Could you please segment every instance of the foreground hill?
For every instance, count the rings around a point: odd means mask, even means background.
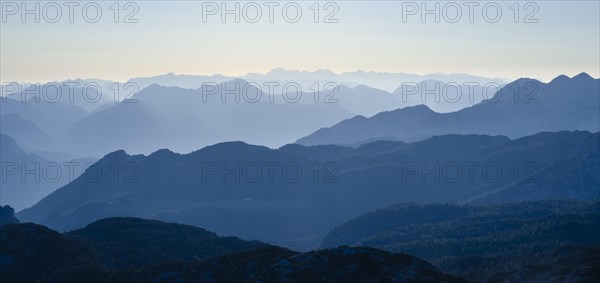
[[[112,279],[119,282],[144,282],[153,280],[171,282],[254,282],[251,278],[264,272],[277,263],[300,253],[288,249],[275,246],[267,246],[267,247],[232,253],[200,262],[184,262],[168,263],[131,270],[118,271]]]
[[[576,246],[568,245],[532,257],[527,263],[506,272],[500,273],[490,277],[488,281],[492,283],[501,282],[594,282],[600,279],[600,245],[582,247]]]
[[[333,225],[375,209],[401,202],[441,202],[462,203],[523,182],[526,193],[490,202],[510,202],[528,199],[574,198],[579,199],[597,198],[600,186],[593,172],[599,171],[598,162],[587,162],[569,156],[586,156],[586,160],[600,157],[592,145],[599,134],[584,132],[541,133],[514,141],[501,136],[452,135],[436,137],[416,143],[376,142],[356,148],[332,146],[305,147],[293,144],[276,150],[237,142],[217,144],[182,156],[164,149],[148,156],[127,154],[121,150],[106,156],[77,179],[54,192],[32,207],[19,212],[17,218],[48,226],[59,231],[81,228],[101,218],[120,216],[142,217],[201,226],[224,235],[233,235],[274,243],[294,243],[304,248],[312,248]],[[546,180],[532,179],[532,174],[545,172],[554,173],[554,185],[548,194]],[[586,166],[587,170],[573,175],[571,171],[554,170],[555,166]]]
[[[66,238],[57,232],[40,225],[30,223],[12,224],[0,226],[0,282],[25,282],[48,281],[52,279],[62,281],[81,282],[95,278],[103,278],[97,276],[105,276],[107,272],[96,259],[92,248],[83,243]]]
[[[104,266],[113,269],[138,268],[163,263],[185,261],[200,261],[233,252],[253,249],[268,246],[259,242],[248,242],[235,237],[220,237],[216,234],[203,229],[187,225],[166,223],[153,220],[146,220],[135,218],[109,218],[97,221],[84,228],[68,232],[63,236],[91,244],[94,248],[98,259]]]
[[[368,281],[387,282],[467,282],[444,274],[435,267],[422,260],[405,254],[395,254],[375,249],[363,247],[339,247],[333,249],[310,252],[291,257],[278,263],[256,278],[261,282],[273,282],[277,281],[292,282],[345,282],[349,281],[362,282]]]
[[[304,253],[299,253],[276,247],[265,248],[231,254],[200,263],[190,263],[168,264],[143,269],[132,272],[119,272],[115,278],[119,280],[144,281],[160,278],[166,281],[189,282],[363,282],[367,281],[388,282],[467,282],[458,278],[444,274],[432,265],[424,261],[406,254],[396,254],[370,248],[358,247],[341,247]]]
[[[200,262],[231,253],[268,247],[268,245],[258,242],[247,242],[234,237],[220,237],[213,233],[197,227],[133,218],[111,218],[98,221],[82,229],[63,234],[58,233],[43,226],[30,223],[2,225],[0,229],[0,281],[7,282],[48,280],[90,282],[110,282],[114,272],[134,268],[150,267],[159,264],[186,262]]]
[[[359,278],[389,281],[406,280],[405,282],[462,282],[462,280],[444,274],[428,263],[408,255],[389,253],[368,248],[355,248],[345,247],[302,254],[285,249],[256,242],[247,242],[234,238],[222,238],[201,228],[133,218],[112,218],[99,221],[83,229],[62,235],[45,227],[31,223],[0,226],[0,281],[6,282],[29,281],[130,282],[256,282],[283,280],[294,282],[317,281],[350,281]]]
[[[577,130],[585,130],[596,132],[600,130],[600,80],[592,78],[587,74],[583,73],[572,78],[560,76],[548,83],[530,79],[520,79],[508,84],[498,91],[493,97],[478,104],[452,113],[436,113],[426,106],[422,105],[383,112],[368,118],[361,116],[356,116],[338,123],[328,128],[323,128],[305,137],[299,139],[296,143],[304,145],[335,144],[351,145],[364,140],[387,137],[391,137],[404,141],[420,140],[433,136],[447,134],[480,134],[503,135],[513,138],[525,136],[544,131]]]
[[[483,280],[494,274],[501,274],[496,278],[510,278],[529,277],[537,281],[541,280],[544,270],[554,270],[561,265],[565,266],[564,273],[578,273],[580,261],[588,259],[586,264],[594,263],[597,268],[599,261],[589,261],[588,256],[577,257],[578,253],[586,254],[592,250],[582,251],[578,247],[587,247],[600,244],[600,203],[596,201],[542,201],[540,202],[528,202],[491,206],[464,206],[433,204],[427,205],[405,204],[380,209],[355,218],[340,225],[334,229],[323,239],[322,244],[325,248],[341,245],[355,245],[368,246],[394,252],[403,252],[415,255],[430,261],[447,273],[478,281]],[[566,254],[578,259],[566,264],[561,258],[567,258]],[[525,266],[532,263],[547,266],[537,268]],[[564,247],[571,244],[572,248]],[[598,251],[598,245],[593,250]]]

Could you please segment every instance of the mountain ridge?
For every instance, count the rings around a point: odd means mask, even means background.
[[[494,94],[492,98],[475,105],[451,113],[436,113],[423,106],[403,108],[377,114],[368,118],[354,117],[340,122],[328,128],[322,128],[309,135],[299,139],[295,143],[307,145],[328,144],[350,144],[376,137],[391,136],[406,142],[418,140],[437,135],[448,134],[501,134],[514,138],[545,131],[574,130],[588,130],[594,132],[600,131],[600,123],[595,117],[599,115],[595,105],[600,103],[600,94],[599,79],[595,79],[586,74],[581,74],[573,78],[556,79],[546,84],[536,80],[521,78],[508,84]]]

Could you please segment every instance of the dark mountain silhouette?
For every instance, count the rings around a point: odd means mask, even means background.
[[[114,152],[106,156],[85,174],[73,182],[71,186],[47,197],[39,207],[47,215],[53,215],[41,221],[61,231],[82,227],[98,219],[100,209],[107,216],[152,216],[159,219],[188,219],[190,224],[203,223],[209,228],[223,234],[233,234],[237,231],[244,230],[243,236],[250,239],[256,239],[260,236],[267,236],[263,229],[273,229],[272,223],[294,223],[298,226],[282,228],[269,239],[280,238],[281,234],[291,237],[300,233],[313,230],[310,220],[303,215],[305,208],[302,204],[310,205],[305,194],[311,191],[316,192],[316,188],[309,188],[302,184],[310,184],[311,179],[305,176],[300,183],[288,183],[282,173],[282,168],[288,162],[295,166],[308,169],[312,162],[285,153],[238,142],[219,144],[185,155],[176,154],[163,149],[148,156],[136,155],[131,157],[123,151]],[[236,181],[236,174],[230,174],[223,182],[221,173],[202,175],[206,165],[231,168],[235,168],[236,163],[245,166],[252,163],[258,164],[263,175],[257,182],[249,182]],[[121,170],[117,180],[112,173],[105,173],[96,178],[96,168],[103,172],[114,172],[113,169]],[[55,206],[56,201],[75,214],[62,212]],[[29,221],[37,217],[37,208],[24,213],[32,216]],[[269,176],[269,170],[262,165],[272,163],[275,171]],[[67,225],[59,220],[76,215]],[[164,171],[158,175],[153,170]],[[149,180],[154,185],[147,185]],[[146,208],[140,209],[139,204]]]
[[[274,246],[269,246],[262,248],[258,248],[251,250],[232,253],[200,262],[188,262],[168,263],[137,269],[133,271],[128,270],[117,272],[111,280],[122,282],[138,282],[148,280],[152,278],[159,278],[165,281],[198,282],[256,282],[255,277],[269,269],[272,266],[298,253],[285,248]]]
[[[345,247],[302,254],[285,249],[256,242],[247,242],[233,237],[225,238],[197,227],[133,218],[112,218],[101,220],[85,228],[62,235],[43,226],[29,223],[4,225],[0,227],[0,278],[3,282],[28,281],[137,282],[143,281],[212,282],[261,282],[287,278],[296,282],[322,280],[333,280],[352,281],[358,278],[377,278],[390,281],[404,280],[408,282],[462,282],[462,280],[444,274],[427,262],[405,254],[393,254],[369,248]],[[312,268],[313,272],[305,272],[306,267]]]
[[[404,204],[383,208],[357,217],[337,226],[323,239],[322,244],[325,248],[341,245],[355,245],[368,246],[389,251],[409,253],[430,261],[447,273],[474,281],[484,281],[495,273],[508,277],[517,272],[524,273],[522,269],[529,264],[540,264],[546,262],[546,270],[552,266],[552,260],[559,257],[547,254],[550,250],[561,249],[565,245],[575,245],[582,247],[600,244],[600,229],[597,225],[597,220],[600,215],[600,203],[596,201],[538,201],[489,206],[464,206],[436,204],[421,205],[413,204]],[[581,257],[578,264],[565,265],[565,273],[578,273],[581,264],[598,264]],[[538,270],[533,277],[542,275],[542,271]]]
[[[514,282],[518,281],[537,282],[592,282],[597,281],[600,276],[600,247],[599,245],[580,247],[581,246],[566,245],[566,246],[543,253],[532,258],[520,266],[508,271],[500,273],[490,277],[488,281],[492,283],[501,282]]]
[[[585,130],[596,132],[600,130],[600,122],[598,118],[600,95],[599,79],[594,79],[583,73],[572,78],[561,76],[546,84],[533,79],[520,79],[506,85],[490,99],[453,113],[437,113],[425,106],[408,107],[378,114],[369,118],[358,116],[341,122],[329,128],[323,128],[306,137],[299,139],[296,143],[306,145],[329,144],[353,144],[359,141],[378,137],[391,136],[403,141],[413,141],[443,134],[480,134],[505,135],[512,138],[521,137],[543,131],[576,130]]]
[[[19,223],[19,221],[14,215],[14,209],[11,207],[7,205],[3,206],[0,206],[0,225],[9,224],[14,224]]]
[[[111,218],[98,221],[85,228],[67,233],[62,235],[43,226],[30,223],[0,226],[0,254],[3,258],[0,262],[0,280],[4,282],[48,280],[98,282],[114,282],[113,276],[115,271],[127,271],[127,278],[134,278],[133,268],[144,268],[167,263],[198,263],[231,253],[260,248],[270,247],[265,244],[257,242],[247,242],[234,237],[219,237],[214,233],[192,226],[132,218]],[[121,279],[121,282],[132,282],[131,279]]]
[[[67,237],[88,243],[94,246],[98,261],[106,267],[113,269],[139,268],[169,262],[201,261],[229,253],[264,247],[268,245],[258,242],[248,242],[235,237],[220,237],[216,234],[197,227],[187,225],[167,223],[153,220],[146,220],[135,218],[107,218],[95,222],[82,229],[71,231],[63,235]]]
[[[444,274],[432,265],[422,260],[406,254],[394,254],[379,250],[365,247],[339,247],[332,249],[304,253],[289,258],[273,266],[257,277],[257,281],[264,282],[284,281],[291,282],[346,282],[351,281],[360,282],[373,280],[380,282],[466,282],[466,281]]]
[[[86,244],[66,238],[57,232],[40,225],[30,223],[12,224],[0,226],[0,253],[1,257],[0,264],[0,282],[30,282],[56,280],[73,282],[78,281],[101,280],[107,278],[107,272],[96,259],[92,248]]]
[[[79,228],[102,218],[116,216],[142,217],[201,226],[224,235],[237,235],[247,239],[255,239],[272,243],[292,243],[303,248],[313,247],[318,240],[333,225],[367,211],[400,202],[444,202],[461,203],[520,182],[536,184],[532,174],[553,170],[561,182],[552,189],[552,194],[533,194],[524,199],[578,198],[586,199],[598,194],[599,186],[593,177],[586,177],[585,182],[579,182],[580,175],[554,170],[552,166],[575,166],[578,161],[568,156],[586,156],[598,159],[598,153],[588,143],[599,135],[586,132],[559,132],[539,134],[514,140],[503,136],[459,135],[445,135],[413,143],[391,142],[375,142],[356,148],[333,146],[304,147],[299,145],[289,145],[276,150],[238,142],[220,143],[182,156],[164,149],[149,155],[129,155],[121,150],[107,155],[76,180],[54,192],[32,207],[17,214],[20,220],[39,223],[61,231]],[[521,195],[517,195],[502,202],[521,201]],[[590,173],[600,169],[589,167]],[[569,184],[581,184],[576,189]]]

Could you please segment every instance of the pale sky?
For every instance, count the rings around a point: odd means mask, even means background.
[[[302,15],[296,23],[287,22],[282,14],[285,1],[274,7],[273,23],[269,22],[269,6],[263,2],[240,2],[240,23],[236,23],[232,14],[222,24],[219,11],[203,20],[203,4],[206,12],[214,2],[218,6],[223,2],[169,1],[153,1],[135,2],[138,10],[131,19],[137,19],[139,23],[123,23],[123,19],[136,7],[119,5],[118,23],[114,23],[114,1],[99,2],[102,14],[97,23],[88,23],[81,14],[86,1],[74,7],[73,23],[69,22],[69,7],[60,2],[62,14],[57,23],[49,23],[56,18],[56,7],[40,5],[40,23],[36,23],[33,15],[27,15],[23,24],[21,20],[21,1],[2,1],[2,20],[0,24],[0,81],[39,82],[77,78],[96,78],[123,81],[131,77],[150,76],[167,73],[243,75],[250,72],[265,72],[278,67],[301,70],[327,69],[337,72],[360,70],[371,71],[416,73],[461,73],[515,79],[521,77],[537,78],[546,81],[560,74],[575,75],[584,71],[595,77],[600,77],[600,1],[522,1],[516,8],[513,1],[495,1],[492,6],[488,5],[488,20],[494,20],[496,7],[500,7],[501,14],[495,24],[485,20],[482,7],[488,2],[475,2],[472,24],[469,18],[469,7],[463,2],[458,2],[462,15],[456,18],[456,7],[440,1],[440,23],[436,23],[433,15],[426,15],[425,24],[421,20],[421,3],[433,9],[436,2],[356,1],[335,2],[325,8],[326,0],[315,10],[314,1],[298,2]],[[256,24],[248,22],[255,16],[256,6],[261,7],[262,15]],[[339,23],[323,23],[325,16],[334,12],[331,20],[337,19]],[[419,8],[415,15],[404,15],[414,4]],[[294,19],[294,7],[291,3],[288,7],[288,19]],[[93,8],[88,7],[88,19],[95,16]],[[314,23],[314,10],[319,11],[318,23]],[[523,23],[530,13],[529,20],[538,23]],[[236,2],[227,2],[228,7],[233,8]],[[34,2],[28,2],[27,7],[33,8]],[[520,12],[515,23],[515,10]],[[14,11],[14,2],[20,10]]]

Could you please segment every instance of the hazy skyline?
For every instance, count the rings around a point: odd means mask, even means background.
[[[481,8],[489,2],[476,2],[471,24],[466,2],[457,2],[462,13],[455,24],[450,22],[456,15],[454,6],[446,6],[449,2],[390,2],[342,1],[326,8],[322,1],[317,8],[312,2],[297,1],[303,14],[296,23],[292,23],[281,14],[285,1],[274,7],[273,23],[269,22],[265,2],[240,2],[240,23],[236,23],[233,15],[227,15],[225,23],[221,22],[220,13],[203,15],[203,9],[215,2],[218,6],[223,2],[157,1],[137,2],[137,11],[130,17],[138,23],[122,23],[135,8],[121,2],[116,24],[113,2],[98,2],[103,14],[96,23],[86,22],[80,10],[88,1],[74,7],[73,23],[69,22],[68,8],[62,5],[62,14],[57,23],[50,23],[47,18],[55,18],[54,6],[44,10],[44,1],[40,5],[40,23],[36,23],[33,15],[27,15],[23,24],[20,11],[14,13],[6,3],[22,3],[3,1],[2,6],[0,67],[1,81],[40,82],[78,78],[95,78],[123,81],[133,77],[150,76],[168,73],[199,75],[221,74],[231,76],[240,76],[254,72],[265,73],[274,68],[305,70],[327,69],[337,73],[357,70],[424,74],[433,73],[464,73],[489,77],[508,78],[530,77],[547,81],[560,74],[572,76],[585,71],[594,77],[600,77],[600,41],[599,2],[583,0],[572,6],[573,1],[551,1],[521,2],[517,8],[513,2],[494,1],[503,13],[494,24],[483,16]],[[429,9],[440,3],[440,23],[436,23],[433,14],[425,15],[425,24],[421,20],[421,10],[412,15],[405,10],[423,4]],[[253,6],[248,3],[256,3],[263,11],[257,23],[250,23],[243,13],[252,17]],[[323,23],[327,14],[338,23]],[[314,10],[319,10],[318,24],[314,22]],[[537,23],[524,23],[528,15]],[[236,2],[227,2],[228,8],[233,8]],[[526,7],[526,2],[537,5]],[[520,11],[515,23],[516,10]]]

